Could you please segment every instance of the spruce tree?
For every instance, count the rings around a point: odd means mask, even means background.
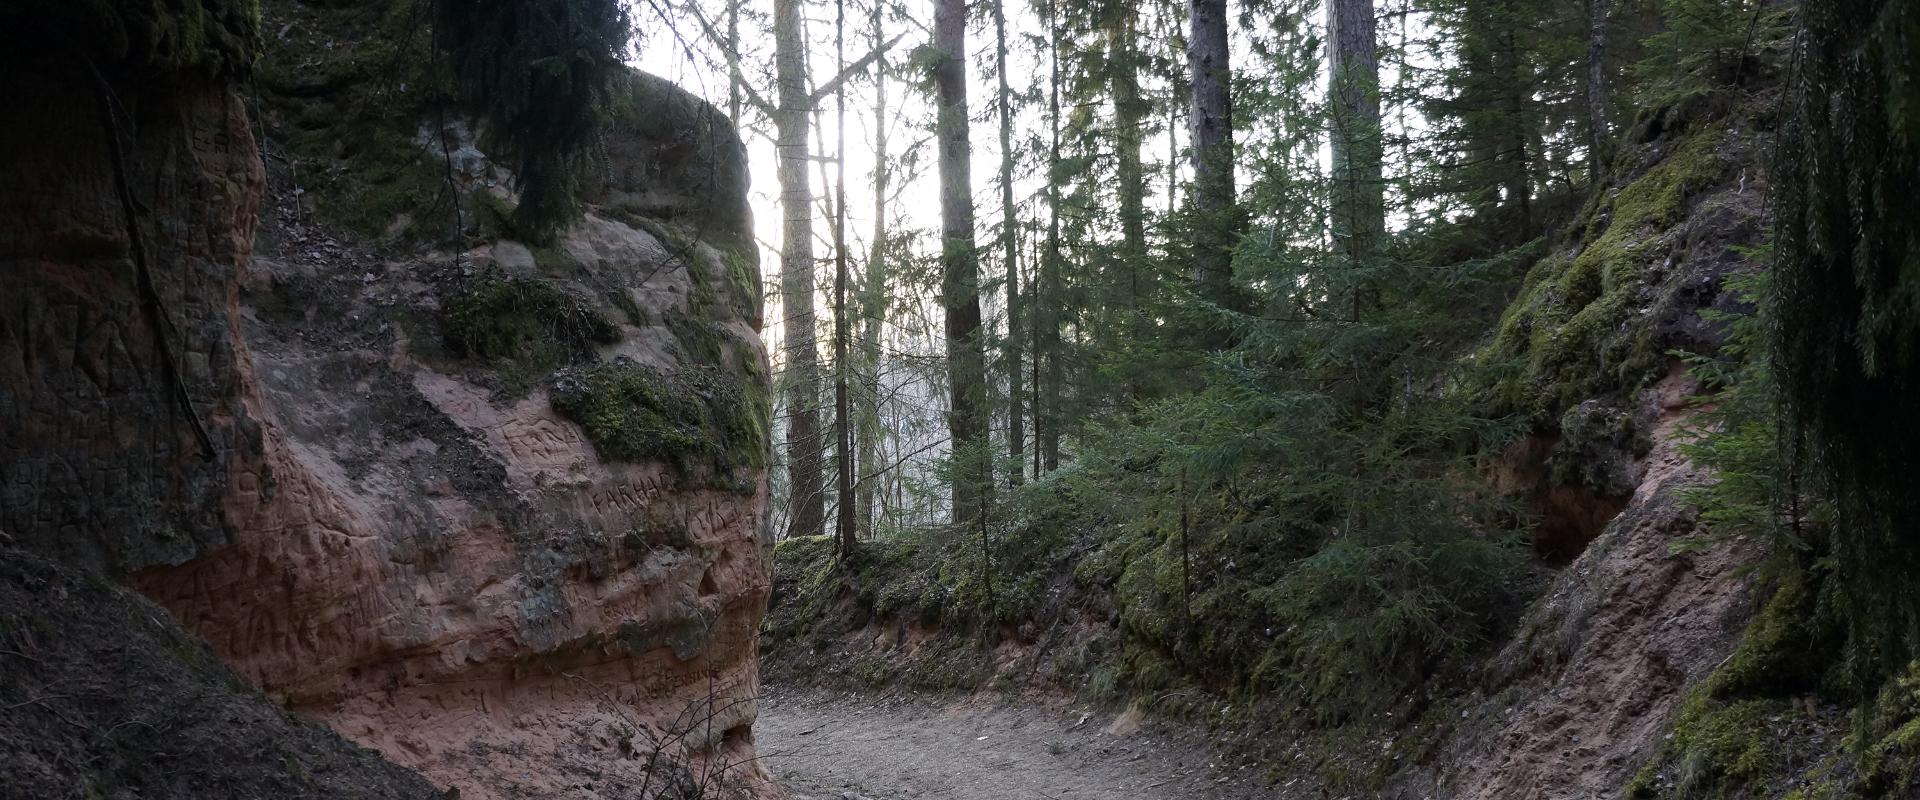
[[[984,348],[977,255],[974,240],[974,214],[970,175],[971,153],[966,80],[967,53],[966,48],[967,10],[965,0],[938,0],[935,9],[934,47],[938,51],[933,69],[938,109],[936,137],[938,141],[942,223],[942,279],[941,302],[944,307],[950,393],[949,420],[954,467],[952,482],[954,521],[971,521],[983,514],[993,485],[986,438],[988,418]]]
[[[1771,300],[1771,350],[1789,455],[1806,491],[1832,502],[1830,596],[1852,644],[1851,674],[1868,687],[1915,656],[1920,636],[1920,600],[1911,589],[1920,576],[1920,497],[1912,477],[1920,466],[1920,434],[1910,421],[1920,418],[1920,193],[1920,11],[1920,6],[1905,0],[1825,0],[1800,5],[1794,65],[1775,163],[1775,261]]]
[[[486,144],[514,163],[514,183],[520,195],[514,214],[515,228],[535,243],[545,243],[584,213],[577,197],[578,179],[597,141],[608,95],[622,76],[631,26],[623,5],[613,0],[434,0],[434,45],[447,55],[455,95],[481,118]]]

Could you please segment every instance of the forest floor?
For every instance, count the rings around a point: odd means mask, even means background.
[[[1227,763],[1206,744],[1206,736],[1153,723],[1143,727],[1137,715],[1049,700],[1023,701],[987,697],[874,695],[767,687],[755,727],[757,748],[770,772],[800,800],[1140,800],[1204,797],[1228,800],[1253,797],[1264,785],[1262,769]]]

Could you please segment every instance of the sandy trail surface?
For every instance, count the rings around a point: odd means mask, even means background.
[[[1051,702],[1017,703],[1002,699],[877,696],[767,688],[754,734],[765,765],[800,800],[1122,800],[1254,797],[1259,770],[1226,765],[1195,736],[1153,726],[1143,730],[1132,715]]]

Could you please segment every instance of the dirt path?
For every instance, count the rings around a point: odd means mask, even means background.
[[[769,688],[763,695],[760,719],[755,725],[757,746],[771,772],[801,800],[833,800],[850,796],[883,800],[1147,800],[1202,797],[1222,800],[1253,797],[1258,770],[1222,766],[1202,744],[1174,740],[1169,732],[1129,730],[1138,726],[1109,712],[1055,705],[1012,705],[1002,701],[877,697]]]

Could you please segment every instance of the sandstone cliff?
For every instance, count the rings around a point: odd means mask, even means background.
[[[0,236],[0,531],[64,566],[127,578],[268,695],[464,797],[765,793],[754,757],[755,633],[768,593],[765,360],[739,144],[722,116],[659,80],[634,74],[623,89],[628,105],[589,187],[589,216],[546,247],[516,242],[499,209],[512,207],[511,177],[474,144],[465,124],[377,73],[413,55],[384,46],[388,4],[267,4],[262,28],[249,5],[205,2],[96,17],[28,8],[18,17],[46,33],[48,56],[32,70],[7,73],[26,112],[0,136],[10,154],[0,199],[10,221]],[[327,104],[365,105],[375,90],[400,136],[370,151],[325,125],[358,121]],[[371,206],[364,192],[400,199],[373,230],[349,222]],[[65,58],[57,43],[79,31],[117,45]],[[261,79],[249,104],[239,88],[258,48]],[[438,176],[422,195],[402,191],[418,175]]]

